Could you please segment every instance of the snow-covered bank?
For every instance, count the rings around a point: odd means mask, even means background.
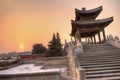
[[[36,66],[33,64],[23,64],[19,66],[18,66],[8,69],[4,70],[0,70],[0,75],[7,75],[12,74],[10,75],[15,74],[23,74],[36,73],[41,73],[54,72],[60,72],[60,68],[48,69],[42,69],[41,70],[42,66]]]

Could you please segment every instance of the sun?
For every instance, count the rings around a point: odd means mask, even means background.
[[[19,47],[20,49],[24,49],[24,45],[22,43]]]

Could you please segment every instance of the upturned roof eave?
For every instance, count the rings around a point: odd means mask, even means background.
[[[97,20],[87,21],[77,21],[71,20],[72,28],[71,32],[71,36],[74,36],[77,29],[77,27],[82,28],[89,28],[87,27],[91,28],[90,27],[92,28],[91,24],[92,25],[98,25],[101,29],[102,28],[106,27],[108,25],[113,21],[113,17],[111,17],[109,18]],[[102,24],[104,26],[99,26],[100,25]],[[94,27],[96,26],[92,26]],[[106,24],[107,24],[107,25],[106,26]]]
[[[79,21],[81,17],[82,18],[83,16],[83,18],[87,16],[90,16],[91,18],[91,19],[95,20],[97,16],[101,13],[102,9],[102,6],[99,7],[94,9],[88,10],[83,10],[75,9],[75,12],[76,16],[75,20]]]
[[[93,14],[99,12],[103,11],[102,10],[102,6],[96,8],[95,9],[85,10],[80,10],[75,8],[75,12],[79,14]]]
[[[109,23],[113,21],[113,17],[109,17],[109,18],[97,20],[93,20],[83,21],[77,21],[71,20],[73,25],[83,26],[82,25],[84,26],[85,25],[92,25],[96,24]]]

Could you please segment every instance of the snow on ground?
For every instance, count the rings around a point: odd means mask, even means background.
[[[33,73],[38,73],[51,72],[60,72],[60,68],[58,69],[59,68],[49,69],[42,69],[41,70],[42,66],[34,66],[34,64],[23,64],[19,66],[18,66],[8,69],[4,70],[0,70],[0,75],[4,75],[15,74],[20,74]]]

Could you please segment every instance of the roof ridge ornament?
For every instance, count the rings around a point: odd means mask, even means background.
[[[83,6],[82,11],[85,11],[87,9],[84,7]]]

